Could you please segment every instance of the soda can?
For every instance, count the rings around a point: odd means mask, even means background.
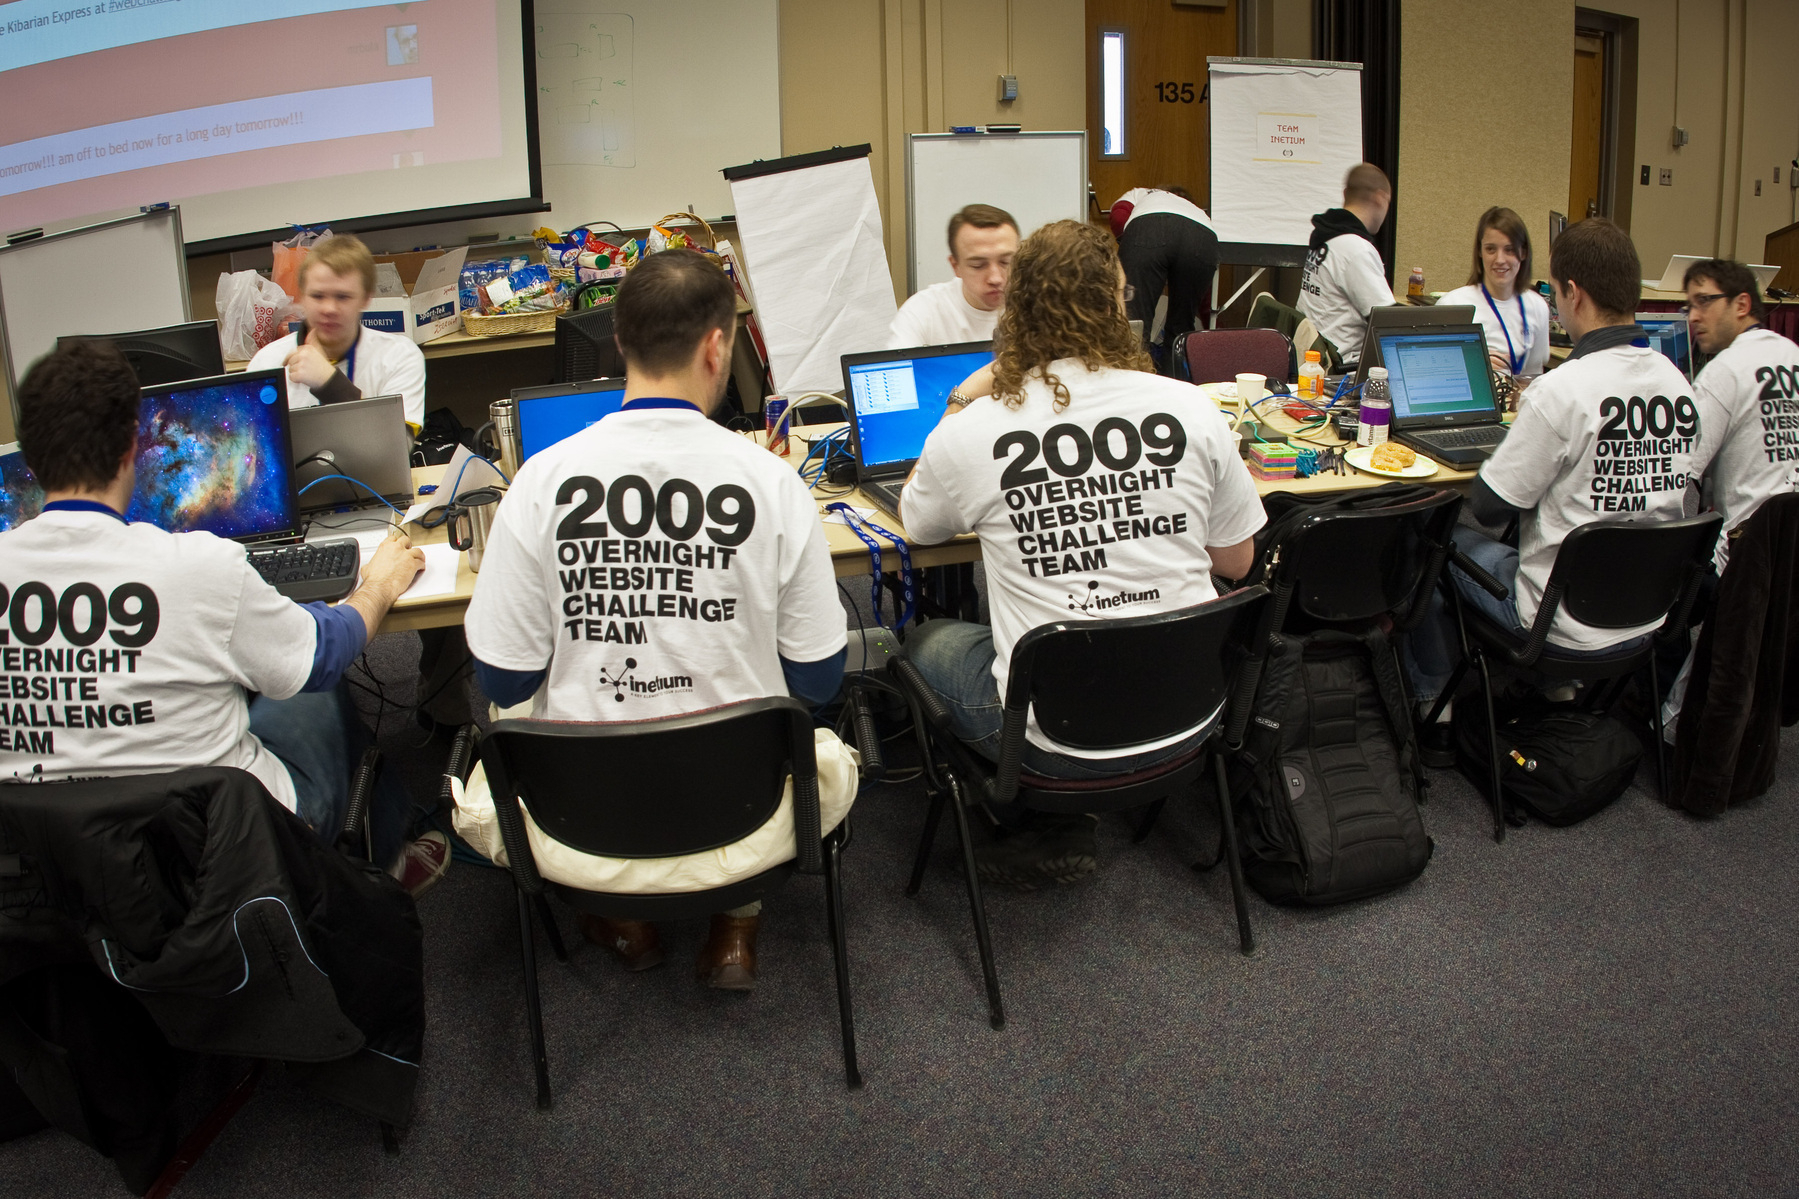
[[[765,426],[767,434],[766,443],[768,450],[783,457],[788,453],[790,425],[789,403],[786,397],[777,394],[766,396],[764,403]]]

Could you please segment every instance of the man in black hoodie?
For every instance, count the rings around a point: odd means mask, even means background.
[[[1372,240],[1388,216],[1392,197],[1391,184],[1380,167],[1364,162],[1352,168],[1345,178],[1343,207],[1315,215],[1301,284],[1298,308],[1352,365],[1359,349],[1368,314],[1371,308],[1395,302],[1385,266]]]

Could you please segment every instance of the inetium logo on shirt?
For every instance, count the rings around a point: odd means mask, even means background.
[[[0,712],[0,750],[55,757],[58,732],[149,724],[156,720],[152,699],[133,697],[130,683],[144,649],[156,636],[161,613],[156,594],[144,583],[124,583],[107,592],[89,582],[75,582],[59,592],[44,582],[26,581],[11,589],[0,583],[0,588]]]
[[[1602,424],[1595,440],[1590,500],[1594,512],[1647,512],[1650,494],[1685,491],[1691,479],[1687,457],[1693,453],[1698,440],[1700,421],[1697,407],[1691,396],[1607,397],[1599,405]]]
[[[562,593],[562,623],[568,640],[633,645],[651,645],[655,624],[662,621],[729,622],[736,620],[737,598],[717,595],[715,581],[732,571],[735,559],[756,525],[755,503],[748,490],[731,482],[704,490],[684,478],[672,478],[655,487],[640,475],[628,474],[607,482],[586,474],[563,480],[554,497],[558,508],[567,507],[556,528],[556,557]],[[636,674],[636,659],[625,659],[601,681],[617,690],[619,697],[692,687],[691,678],[647,678]]]
[[[1000,479],[1021,562],[1032,578],[1106,570],[1108,549],[1124,542],[1187,534],[1191,519],[1186,511],[1169,512],[1163,493],[1172,493],[1187,446],[1187,433],[1177,417],[1156,412],[1137,422],[1111,416],[1089,430],[1071,422],[1053,425],[1040,436],[1029,430],[1011,430],[994,441],[993,459],[1008,461]]]

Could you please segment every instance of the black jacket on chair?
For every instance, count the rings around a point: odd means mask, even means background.
[[[376,1119],[401,1126],[410,1124],[423,1036],[422,936],[413,901],[383,870],[344,857],[274,800],[251,774],[232,768],[199,768],[151,776],[0,786],[0,989],[44,968],[89,962],[127,990],[175,1050],[282,1061],[313,1090]],[[0,1003],[0,1023],[14,1014]],[[9,1053],[0,1037],[0,1062]]]
[[[1759,507],[1732,543],[1727,566],[1719,581],[1714,609],[1702,627],[1676,729],[1673,790],[1679,806],[1699,815],[1719,815],[1727,805],[1763,794],[1774,780],[1780,728],[1799,721],[1799,639],[1792,635],[1799,610],[1799,493],[1772,497]]]

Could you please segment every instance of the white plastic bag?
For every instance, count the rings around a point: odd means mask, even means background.
[[[254,270],[220,273],[216,297],[221,342],[224,356],[229,361],[247,360],[263,347],[284,335],[286,320],[298,310],[284,291],[277,285]]]

